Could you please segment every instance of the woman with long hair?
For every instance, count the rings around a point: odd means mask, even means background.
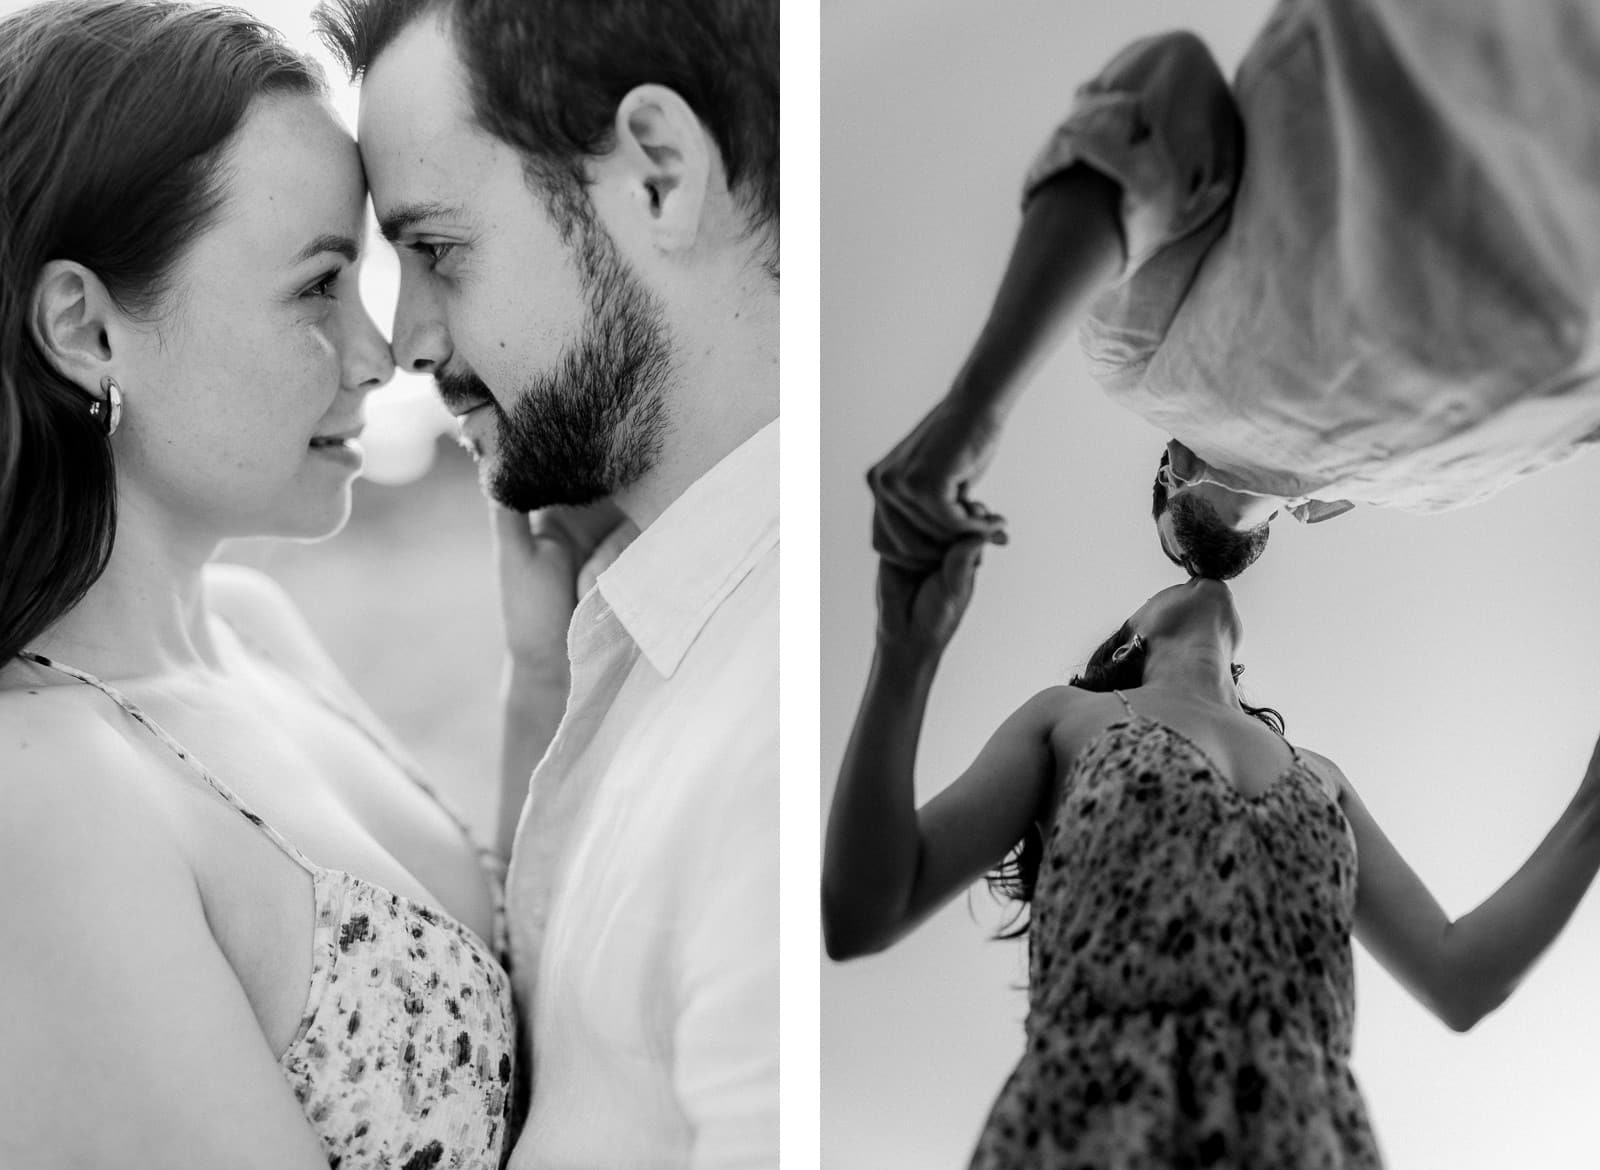
[[[1030,955],[1027,1048],[993,1108],[971,1163],[974,1168],[1362,1168],[1382,1165],[1365,1106],[1349,1069],[1353,1006],[1352,935],[1431,1012],[1463,1032],[1500,1004],[1565,924],[1600,866],[1600,753],[1592,761],[1569,807],[1526,864],[1480,907],[1452,922],[1376,825],[1349,781],[1329,759],[1286,740],[1279,714],[1241,702],[1234,664],[1244,627],[1226,584],[1201,577],[1156,593],[1096,650],[1081,676],[1033,696],[997,730],[968,769],[920,809],[914,806],[913,764],[926,702],[940,658],[970,599],[982,543],[965,539],[929,574],[879,564],[877,650],[842,766],[828,827],[823,882],[824,930],[830,956],[841,959],[887,948],[983,874],[1026,909]]]
[[[499,961],[498,859],[476,846],[341,677],[283,593],[258,573],[209,563],[224,539],[252,535],[318,540],[344,525],[359,464],[362,399],[394,371],[389,351],[356,290],[366,196],[356,146],[329,109],[320,71],[243,11],[148,0],[50,0],[0,20],[0,902],[0,1118],[0,1162],[21,1166],[263,1167],[499,1167],[508,1148],[516,1040],[509,980]]]

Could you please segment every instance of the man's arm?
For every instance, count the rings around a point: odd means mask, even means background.
[[[939,562],[943,549],[962,536],[977,535],[993,540],[1003,532],[1003,519],[966,504],[965,489],[987,469],[1006,418],[1034,373],[1081,320],[1099,292],[1123,270],[1124,254],[1118,210],[1121,188],[1115,181],[1081,163],[1043,182],[1029,200],[1006,269],[983,328],[948,393],[904,440],[871,470],[868,477],[878,503],[873,532],[875,550],[896,566],[925,570]]]
[[[1238,181],[1243,153],[1243,127],[1227,80],[1203,41],[1189,32],[1171,32],[1137,41],[1116,55],[1098,76],[1079,89],[1073,110],[1054,132],[1028,174],[1023,222],[986,323],[946,397],[869,475],[879,502],[873,539],[879,553],[899,567],[928,570],[946,545],[965,534],[995,539],[1004,523],[965,495],[992,457],[1005,418],[1032,375],[1119,275],[1138,282],[1149,260],[1226,209]],[[1176,301],[1193,271],[1163,270],[1134,300]]]

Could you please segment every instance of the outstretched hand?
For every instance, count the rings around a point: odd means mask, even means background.
[[[903,569],[924,572],[941,563],[951,543],[970,537],[1002,545],[1006,541],[1005,520],[966,494],[989,465],[999,438],[999,420],[985,408],[964,406],[958,399],[947,397],[939,402],[904,439],[869,471],[867,478],[876,502],[873,530],[873,548],[885,561]]]
[[[508,652],[513,660],[531,662],[565,661],[567,632],[576,603],[640,531],[610,500],[580,507],[556,506],[526,514],[491,503],[493,541]]]
[[[985,541],[982,537],[968,536],[947,547],[940,562],[931,570],[903,569],[885,558],[880,559],[877,593],[879,614],[878,635],[881,644],[937,654],[943,650],[953,636],[971,599]]]

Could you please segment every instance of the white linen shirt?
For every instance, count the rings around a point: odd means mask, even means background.
[[[1098,301],[1081,335],[1095,374],[1117,400],[1178,440],[1209,466],[1205,477],[1239,490],[1314,502],[1302,520],[1337,514],[1348,500],[1430,513],[1475,503],[1600,441],[1600,67],[1600,5],[1591,0],[1281,0],[1229,86],[1202,44],[1173,33],[1133,44],[1079,91],[1074,109],[1046,145],[1027,178],[1027,192],[1078,161],[1120,182],[1128,273]]]
[[[516,836],[508,883],[513,981],[532,1051],[532,1109],[509,1164],[512,1170],[776,1167],[778,1103],[778,497],[778,424],[774,420],[699,479],[629,546],[576,607],[567,638],[573,677],[567,711],[533,778]]]

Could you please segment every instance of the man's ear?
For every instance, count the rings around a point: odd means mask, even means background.
[[[94,397],[102,397],[101,380],[113,372],[111,332],[118,313],[114,301],[96,274],[74,261],[51,260],[42,269],[33,291],[28,320],[31,334],[46,359],[56,371]]]
[[[626,188],[631,203],[645,218],[647,235],[664,251],[679,251],[693,246],[700,232],[713,167],[717,165],[714,146],[694,110],[673,90],[658,84],[635,86],[618,105],[614,127],[616,147],[610,162]]]

